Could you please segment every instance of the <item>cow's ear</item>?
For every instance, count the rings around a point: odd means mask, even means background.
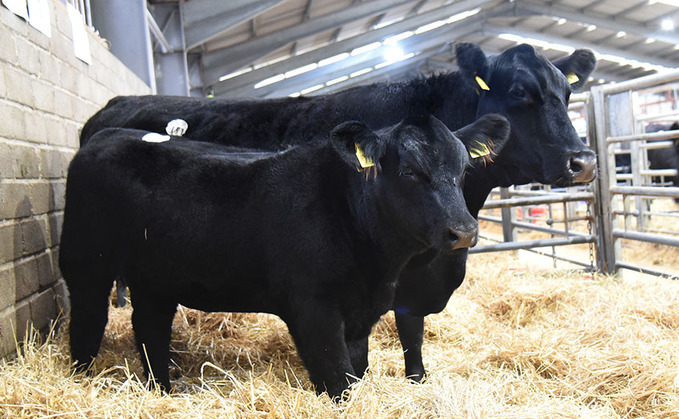
[[[340,156],[345,162],[359,171],[375,169],[376,173],[380,170],[380,166],[379,162],[386,152],[386,144],[380,140],[378,136],[363,123],[358,121],[349,121],[341,124],[334,128],[331,133],[331,141],[333,146]]]
[[[467,149],[473,163],[478,162],[492,162],[494,157],[499,153],[509,139],[510,129],[510,125],[506,118],[496,114],[486,114],[473,123],[458,130],[453,133],[456,137],[460,139]]]
[[[592,51],[585,49],[577,49],[571,55],[556,60],[552,62],[567,78],[573,91],[583,87],[596,65],[596,59]]]
[[[488,63],[487,58],[484,53],[478,45],[471,43],[460,43],[455,45],[455,52],[459,69],[465,79],[471,83],[477,88],[484,90],[490,90],[486,79],[488,76]]]

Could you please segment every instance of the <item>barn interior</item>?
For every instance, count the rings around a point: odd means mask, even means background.
[[[679,410],[679,339],[679,289],[679,191],[677,167],[658,166],[652,156],[673,154],[679,134],[670,127],[679,117],[679,0],[0,0],[0,202],[0,417],[220,417],[674,417]],[[534,184],[495,189],[480,216],[480,242],[470,253],[468,279],[444,312],[428,320],[425,336],[427,370],[434,373],[420,388],[403,379],[402,354],[392,313],[376,326],[370,344],[372,371],[343,406],[316,397],[284,324],[272,316],[248,314],[210,314],[182,309],[175,322],[173,369],[179,392],[168,396],[146,390],[129,321],[131,308],[112,308],[101,358],[93,377],[71,374],[63,320],[68,312],[68,294],[58,263],[68,165],[79,148],[79,132],[85,122],[117,95],[174,95],[210,99],[267,98],[323,95],[370,83],[401,82],[457,70],[455,43],[475,42],[489,57],[524,42],[552,61],[583,47],[594,51],[598,64],[583,88],[571,96],[568,115],[582,140],[598,154],[599,168],[595,182],[566,189]]]

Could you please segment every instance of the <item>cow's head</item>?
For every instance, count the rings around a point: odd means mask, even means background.
[[[486,115],[470,125],[452,133],[439,119],[428,115],[408,118],[395,126],[374,132],[361,122],[352,121],[341,124],[333,130],[331,135],[333,146],[345,162],[358,172],[366,172],[370,166],[377,174],[364,177],[364,173],[356,173],[370,195],[366,202],[375,209],[382,222],[394,231],[400,231],[420,243],[423,249],[433,247],[446,251],[473,246],[476,242],[478,223],[469,212],[462,192],[465,170],[470,164],[485,164],[492,159],[509,138],[509,125],[506,119],[497,115]]]
[[[473,44],[464,43],[456,46],[457,59],[462,75],[479,93],[477,116],[495,112],[509,119],[511,129],[510,140],[492,171],[499,185],[504,186],[527,183],[532,181],[559,186],[589,182],[593,180],[596,170],[596,155],[583,144],[572,125],[567,114],[568,101],[572,90],[581,87],[594,69],[595,61],[593,53],[588,50],[577,50],[569,56],[551,63],[528,45],[520,45],[509,49],[497,56],[486,57],[479,47]]]

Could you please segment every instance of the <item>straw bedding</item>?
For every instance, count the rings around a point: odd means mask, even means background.
[[[375,328],[370,341],[370,372],[353,387],[346,402],[334,405],[326,396],[316,397],[284,324],[274,316],[255,314],[209,314],[181,308],[173,327],[173,393],[169,396],[145,389],[129,321],[130,309],[111,308],[109,324],[92,377],[70,374],[66,325],[41,345],[35,338],[23,342],[20,357],[0,363],[0,417],[197,417],[335,417],[339,418],[446,417],[474,418],[619,417],[669,418],[679,416],[679,283],[661,279],[618,279],[576,272],[532,270],[520,264],[511,254],[470,256],[467,279],[443,313],[427,318],[424,355],[429,377],[423,385],[411,384],[403,378],[403,361],[393,318],[389,313]]]

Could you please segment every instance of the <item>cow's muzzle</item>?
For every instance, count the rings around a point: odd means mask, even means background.
[[[567,168],[572,177],[572,183],[589,183],[594,179],[596,171],[597,163],[596,155],[593,151],[586,149],[575,154],[567,161]]]

